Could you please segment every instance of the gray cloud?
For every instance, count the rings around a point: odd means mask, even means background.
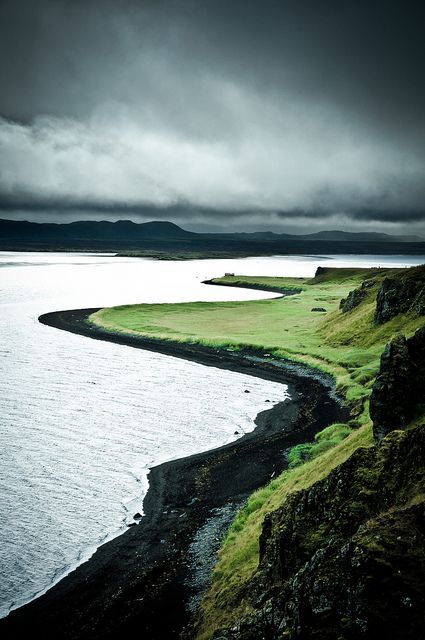
[[[143,2],[130,1],[4,0],[0,4],[0,80],[2,88],[0,108],[0,211],[23,217],[51,216],[144,217],[158,210],[194,227],[265,228],[300,227],[332,223],[341,228],[420,229],[425,217],[425,103],[423,3],[296,1],[235,2],[178,0]]]

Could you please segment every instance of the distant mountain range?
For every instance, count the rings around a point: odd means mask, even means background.
[[[296,254],[307,253],[376,253],[380,254],[399,253],[425,254],[425,240],[416,236],[393,236],[382,233],[355,233],[333,230],[303,235],[279,234],[271,232],[236,233],[198,233],[187,231],[173,223],[165,221],[155,221],[144,223],[137,223],[127,220],[121,220],[116,222],[100,221],[81,221],[64,224],[60,223],[40,223],[0,219],[0,250],[53,250],[58,251],[75,250],[121,252],[209,252],[242,255]]]

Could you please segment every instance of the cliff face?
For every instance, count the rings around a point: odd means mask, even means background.
[[[413,268],[402,270],[400,274],[390,270],[376,270],[375,274],[371,275],[357,288],[349,292],[348,297],[340,301],[340,308],[343,313],[347,313],[362,303],[372,289],[377,288],[376,305],[374,320],[376,324],[384,324],[401,313],[409,312],[421,316],[425,315],[425,265]],[[384,273],[390,274],[383,279]]]
[[[370,400],[370,415],[372,419],[375,439],[379,441],[392,429],[405,426],[415,415],[425,403],[425,327],[416,332],[409,340],[402,335],[397,335],[386,347],[381,357],[380,370],[373,388]]]
[[[374,320],[378,324],[383,324],[397,315],[404,312],[410,311],[420,316],[425,315],[425,269],[422,265],[413,269],[406,270],[404,273],[397,277],[388,277],[384,279],[377,295],[376,308]]]
[[[423,490],[425,485],[425,426],[409,432],[394,431],[375,447],[359,450],[325,479],[308,489],[292,495],[281,508],[266,517],[260,543],[260,566],[251,595],[254,613],[238,622],[232,629],[217,632],[213,638],[254,640],[272,638],[333,640],[387,637],[396,640],[422,638],[425,620],[425,499]]]

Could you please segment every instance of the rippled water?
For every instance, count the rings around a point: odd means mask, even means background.
[[[228,272],[269,275],[312,275],[319,264],[414,264],[424,260],[400,257],[326,258],[309,257],[195,261],[178,263],[75,254],[29,253],[0,253],[0,436],[2,444],[0,456],[1,505],[0,510],[0,615],[34,597],[88,556],[103,541],[120,532],[140,508],[147,487],[146,474],[152,464],[217,446],[235,438],[234,433],[253,429],[253,417],[266,406],[265,399],[276,402],[285,398],[286,386],[124,346],[100,342],[40,325],[38,315],[52,310],[141,302],[267,298],[269,294],[201,285],[201,280]]]

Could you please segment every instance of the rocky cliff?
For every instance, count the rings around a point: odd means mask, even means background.
[[[374,384],[370,401],[370,415],[372,420],[375,439],[379,441],[394,428],[402,428],[420,412],[425,402],[425,328],[419,329],[409,340],[402,335],[395,336],[385,349],[381,357],[380,371]]]
[[[383,281],[377,295],[375,316],[374,319],[377,324],[382,324],[388,321],[400,313],[405,313],[409,311],[420,316],[425,315],[425,266],[420,266],[415,268],[406,270],[396,277],[386,277]]]
[[[254,613],[241,619],[231,629],[218,631],[213,638],[224,640],[294,639],[347,640],[386,638],[404,640],[424,638],[425,624],[425,425],[409,432],[394,431],[373,448],[359,450],[326,478],[308,489],[292,495],[280,509],[270,514],[265,520],[260,542],[260,567],[250,595]]]
[[[369,272],[368,276],[359,287],[349,292],[348,297],[340,301],[340,308],[343,313],[347,313],[361,304],[370,293],[376,294],[376,304],[374,318],[375,324],[384,324],[399,314],[409,312],[419,316],[425,315],[425,265],[403,270],[396,270],[382,269]]]

